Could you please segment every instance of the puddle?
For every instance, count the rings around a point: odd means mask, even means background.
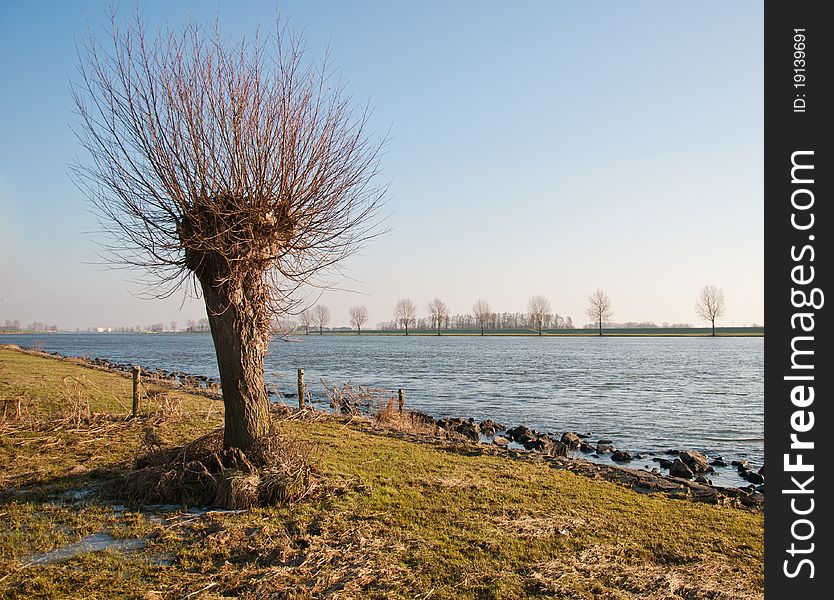
[[[120,552],[128,552],[142,549],[146,544],[145,539],[119,539],[104,533],[98,533],[86,537],[73,544],[44,553],[32,556],[22,562],[35,565],[42,565],[70,559],[85,553],[102,551],[110,549]]]

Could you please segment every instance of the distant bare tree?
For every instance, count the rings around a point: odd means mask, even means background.
[[[417,308],[413,301],[409,299],[402,299],[396,304],[394,313],[396,324],[405,328],[405,335],[408,335],[408,326],[416,323]]]
[[[81,123],[77,134],[92,160],[75,166],[76,179],[96,206],[105,232],[110,234],[112,262],[147,272],[150,294],[165,297],[184,287],[202,291],[217,356],[225,408],[224,447],[247,449],[269,430],[269,403],[264,380],[264,358],[268,349],[271,315],[284,316],[295,304],[295,291],[324,273],[375,234],[376,215],[385,190],[374,185],[381,145],[367,136],[368,110],[355,110],[342,85],[330,80],[330,67],[305,63],[301,43],[290,35],[254,36],[233,43],[216,28],[207,30],[196,23],[150,35],[140,17],[122,27],[113,14],[106,48],[91,39],[79,52],[80,81],[72,88]]]
[[[600,336],[602,336],[602,328],[603,322],[607,321],[612,315],[611,302],[608,296],[601,290],[597,288],[588,298],[589,306],[586,312],[589,317],[598,324],[598,331]]]
[[[351,324],[357,328],[357,334],[361,336],[361,326],[368,321],[368,310],[366,306],[361,306],[357,305],[350,308],[349,312],[350,316]]]
[[[315,317],[311,308],[304,309],[298,316],[301,325],[305,330],[305,334],[309,334],[310,329],[315,323]]]
[[[712,336],[715,336],[715,320],[724,315],[725,307],[723,290],[713,285],[705,285],[701,290],[695,306],[696,312],[704,319],[711,322],[712,330]]]
[[[490,305],[484,300],[478,299],[473,306],[473,312],[477,323],[481,329],[481,335],[484,335],[484,331],[485,325],[489,322],[491,315]]]
[[[175,321],[170,321],[169,325],[170,331],[175,332],[177,331],[177,322]]]
[[[20,321],[16,319],[12,320],[6,319],[2,327],[0,327],[0,331],[7,333],[12,333],[20,331],[21,329]]]
[[[299,323],[295,320],[291,318],[276,318],[278,317],[272,319],[271,324],[271,335],[276,336],[287,337],[297,330]]]
[[[542,331],[544,324],[550,320],[551,316],[551,307],[547,298],[540,295],[533,295],[528,302],[528,311],[532,323],[537,327],[539,335],[542,335]]]
[[[433,325],[437,330],[437,335],[441,335],[441,327],[448,322],[449,312],[447,305],[438,298],[436,298],[428,303],[427,307]]]
[[[329,308],[324,305],[319,304],[313,307],[313,316],[315,325],[318,327],[320,335],[323,334],[323,328],[327,326],[331,319],[331,314]]]

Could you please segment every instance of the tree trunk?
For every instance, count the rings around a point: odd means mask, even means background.
[[[714,338],[715,334],[715,321],[716,320],[712,319],[712,335]]]
[[[599,336],[602,336],[602,321],[600,318],[599,323]]]
[[[264,359],[269,345],[269,321],[266,309],[267,300],[265,287],[259,276],[235,289],[226,283],[216,286],[202,284],[220,375],[225,412],[224,447],[228,449],[234,447],[245,451],[251,447],[257,439],[269,432],[269,402],[264,380]]]

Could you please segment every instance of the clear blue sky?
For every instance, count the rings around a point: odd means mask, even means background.
[[[142,11],[152,27],[183,22],[189,15],[210,23],[218,14],[225,35],[238,36],[274,26],[277,5],[316,56],[330,42],[333,58],[357,99],[374,105],[373,127],[392,136],[381,166],[390,187],[388,232],[346,263],[352,280],[342,284],[356,292],[328,292],[321,300],[330,306],[334,325],[346,325],[349,305],[367,304],[372,325],[390,318],[396,300],[410,296],[424,313],[426,302],[438,295],[455,312],[468,312],[479,296],[500,311],[525,311],[529,295],[546,294],[556,312],[584,324],[587,295],[599,286],[613,299],[614,321],[700,322],[692,310],[699,287],[709,282],[724,288],[727,304],[726,324],[763,323],[763,107],[762,2],[670,2],[666,1],[406,2],[216,2],[196,1],[146,2]],[[92,235],[97,221],[68,175],[68,166],[81,149],[69,127],[76,122],[68,85],[77,68],[75,44],[92,32],[102,35],[109,2],[36,2],[5,0],[0,6],[0,245],[0,320],[44,321],[66,327],[139,324],[204,317],[200,303],[138,299],[128,273],[98,266]],[[122,1],[120,11],[128,17],[135,4]]]

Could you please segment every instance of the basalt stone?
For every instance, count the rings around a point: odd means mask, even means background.
[[[737,460],[735,460],[731,462],[732,467],[733,466],[737,466],[738,470],[746,470],[750,468],[750,466],[749,461],[745,460],[735,461]]]
[[[614,450],[611,455],[611,459],[616,462],[629,462],[632,460],[632,456],[628,451]]]
[[[479,434],[480,432],[478,424],[473,422],[465,422],[458,425],[454,428],[455,431],[474,441],[478,441],[480,438]]]
[[[764,465],[762,465],[757,471],[758,474],[760,475],[764,475]]]
[[[614,444],[613,443],[611,440],[604,439],[601,439],[596,443],[606,445]]]
[[[524,426],[518,426],[511,429],[506,430],[506,435],[511,439],[515,441],[519,442],[522,436],[532,439],[536,438],[535,433],[532,429]]]
[[[654,461],[658,463],[661,468],[666,469],[670,469],[675,461],[663,458],[657,457],[652,459]]]
[[[664,452],[668,455],[672,455],[677,456],[680,452],[680,450],[674,449],[668,449]]]
[[[674,460],[669,472],[670,476],[683,478],[687,479],[691,479],[693,477],[693,473],[691,469],[679,458]]]
[[[742,477],[752,484],[759,485],[764,483],[764,477],[760,474],[756,472],[750,471],[744,471],[740,473]]]
[[[586,443],[588,442],[581,441],[580,443],[579,450],[584,453],[593,453],[596,451],[595,447],[590,444]]]
[[[678,458],[688,466],[693,473],[702,473],[706,472],[708,465],[708,460],[706,456],[696,451],[686,450],[687,451],[682,451],[678,454]]]
[[[501,447],[505,447],[508,445],[509,441],[508,439],[502,436],[497,436],[493,438],[492,443],[497,446]]]
[[[538,441],[542,436],[535,432],[532,431],[528,433],[526,432],[515,438],[515,441],[523,445],[524,445]]]
[[[552,445],[549,452],[552,456],[567,456],[569,450],[568,446],[560,441],[556,440],[552,440]]]
[[[726,462],[721,459],[715,459],[710,462],[710,466],[711,465],[715,467],[725,467],[729,465]]]
[[[435,421],[432,417],[424,413],[417,411],[408,411],[408,413],[412,419],[424,425],[434,425]]]
[[[524,449],[545,453],[549,452],[553,445],[553,441],[546,437],[543,437],[523,442]]]
[[[567,445],[569,449],[576,449],[580,447],[581,441],[578,435],[572,432],[565,432],[561,437],[561,442],[566,445]]]
[[[480,431],[485,435],[494,435],[498,431],[503,431],[507,428],[503,425],[488,419],[480,423]]]
[[[616,449],[613,445],[607,444],[598,443],[595,451],[599,454],[604,454],[616,451]]]
[[[451,430],[455,427],[460,424],[460,420],[455,418],[446,417],[438,419],[436,423],[438,427],[447,431]]]
[[[693,480],[697,483],[700,483],[710,485],[712,485],[712,481],[708,478],[703,475],[699,475]]]

